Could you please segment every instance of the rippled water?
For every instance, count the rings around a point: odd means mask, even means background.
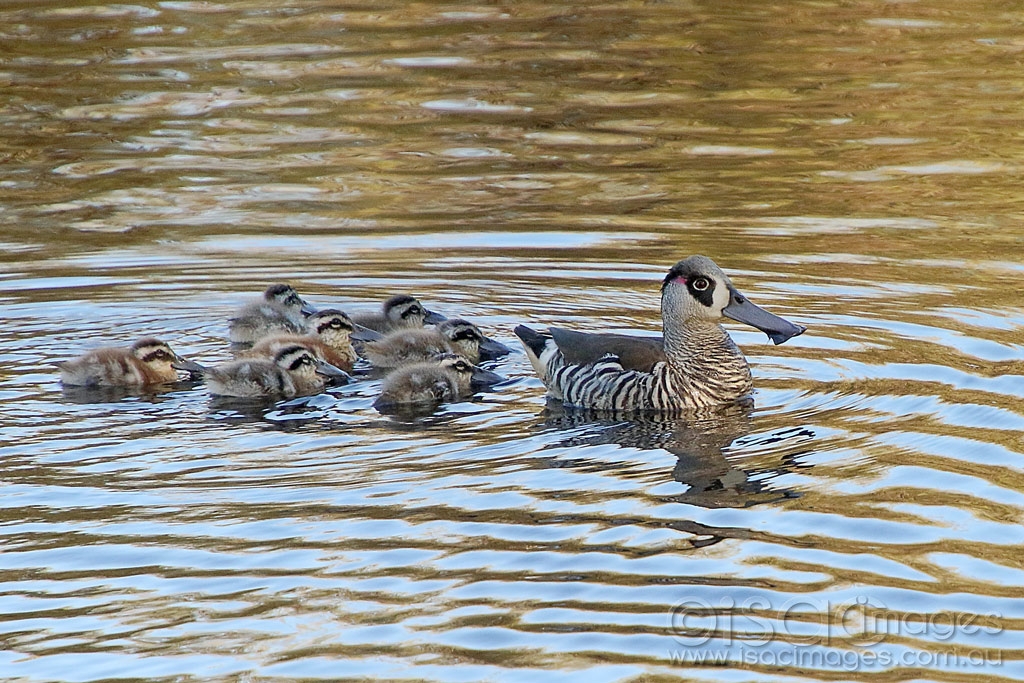
[[[1006,3],[625,2],[579,6],[545,4],[246,2],[6,3],[0,6],[2,304],[0,409],[3,543],[0,559],[0,676],[17,681],[386,679],[447,681],[808,680],[1022,680],[1024,427],[1020,105],[1023,13]],[[184,354],[212,363],[229,357],[225,322],[233,308],[272,281],[290,281],[314,304],[365,310],[393,292],[411,292],[442,313],[467,317],[511,346],[516,323],[645,332],[658,330],[658,283],[669,265],[692,252],[712,256],[754,301],[810,329],[779,348],[751,328],[728,326],[754,366],[756,407],[697,420],[616,421],[549,408],[522,352],[494,365],[510,382],[417,421],[385,418],[371,408],[379,383],[370,379],[315,397],[248,409],[214,403],[201,385],[136,396],[62,391],[53,363],[95,346],[158,333]]]

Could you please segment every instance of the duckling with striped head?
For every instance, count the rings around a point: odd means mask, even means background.
[[[261,298],[244,305],[229,320],[229,341],[238,344],[251,344],[268,335],[277,333],[294,334],[303,334],[306,330],[306,317],[315,312],[315,308],[302,299],[293,287],[287,284],[275,284],[269,286],[264,292]]]
[[[357,356],[350,337],[355,330],[355,325],[348,315],[338,309],[323,309],[309,316],[306,321],[309,333],[305,335],[289,334],[275,334],[264,337],[242,355],[249,357],[273,357],[281,348],[291,345],[299,345],[311,351],[317,358],[346,372],[351,371]]]
[[[502,381],[502,377],[494,373],[477,367],[462,355],[444,352],[427,361],[406,365],[389,374],[383,381],[380,395],[372,405],[381,412],[389,412],[407,407],[429,407],[469,396],[477,389]]]
[[[332,380],[348,380],[348,375],[341,370],[316,358],[312,352],[300,345],[288,345],[279,349],[272,359],[258,358],[247,358],[204,369],[203,374],[210,392],[214,395],[245,398],[306,396],[321,393]]]
[[[394,368],[411,363],[427,361],[438,354],[455,353],[462,355],[472,364],[495,359],[510,352],[504,345],[485,336],[475,324],[462,319],[449,319],[432,328],[415,328],[394,330],[380,338],[362,343],[362,354],[377,368]]]
[[[520,324],[514,331],[524,344],[528,358],[550,394],[568,405],[599,410],[625,411],[678,412],[731,403],[748,395],[753,386],[748,361],[719,322],[724,316],[764,331],[776,345],[804,332],[806,328],[780,318],[751,303],[711,259],[698,255],[679,261],[670,269],[661,286],[664,337],[640,337],[627,335],[584,333],[553,327],[543,334]]]
[[[434,324],[443,322],[446,318],[439,314],[425,308],[416,298],[409,295],[394,295],[386,300],[379,311],[353,313],[352,318],[356,324],[382,334],[398,329],[421,328],[426,324]]]
[[[166,342],[150,337],[146,337],[138,340],[129,347],[116,347],[110,346],[93,349],[74,359],[57,363],[63,384],[69,386],[100,387],[141,387],[171,383],[179,380],[178,369],[198,373],[202,367],[177,355]]]

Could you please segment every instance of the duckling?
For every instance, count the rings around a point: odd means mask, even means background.
[[[287,284],[274,284],[267,288],[260,299],[249,303],[242,307],[229,320],[229,340],[233,343],[254,343],[262,337],[276,333],[303,334],[306,330],[305,316],[313,314],[316,310],[301,298],[293,287]]]
[[[529,360],[551,396],[571,406],[601,410],[676,412],[732,403],[746,396],[752,389],[752,377],[744,355],[719,322],[724,316],[764,331],[776,345],[802,333],[807,329],[772,314],[751,303],[711,259],[697,254],[673,265],[661,284],[664,337],[640,337],[616,334],[595,334],[550,327],[545,334],[522,325],[513,330],[523,343]]]
[[[324,309],[307,317],[308,335],[278,334],[263,337],[244,355],[248,357],[272,357],[282,347],[290,345],[300,345],[309,350],[320,360],[348,372],[352,370],[355,361],[357,357],[350,338],[355,326],[347,314],[337,309]]]
[[[380,333],[386,333],[397,329],[416,328],[421,328],[426,324],[434,324],[442,322],[447,318],[439,314],[428,310],[414,297],[407,295],[396,295],[391,297],[384,302],[380,311],[355,313],[352,318],[358,325]]]
[[[296,396],[317,394],[323,391],[330,379],[349,378],[343,371],[316,358],[311,351],[299,345],[287,345],[279,349],[272,359],[250,358],[238,360],[210,368],[204,368],[203,373],[211,393],[217,396],[227,396],[247,398],[277,396],[289,398]]]
[[[472,364],[498,357],[510,351],[507,347],[484,336],[477,326],[463,319],[449,319],[433,328],[415,328],[394,330],[378,340],[363,343],[361,351],[375,368],[392,368],[416,362],[426,361],[439,354],[454,353],[462,355]]]
[[[386,377],[383,382],[381,393],[373,404],[381,413],[410,406],[430,406],[468,396],[477,388],[498,382],[504,378],[492,372],[478,368],[462,355],[446,353],[435,356],[432,360],[403,366]]]
[[[166,343],[150,336],[138,340],[129,347],[103,347],[92,350],[74,359],[57,363],[63,385],[97,387],[101,386],[138,387],[168,383],[178,381],[178,369],[195,373],[201,370],[200,366],[177,355]]]

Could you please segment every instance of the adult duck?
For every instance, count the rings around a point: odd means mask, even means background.
[[[618,334],[586,333],[551,327],[545,334],[521,325],[513,330],[523,343],[529,360],[551,395],[568,405],[599,410],[677,412],[731,403],[747,395],[752,390],[752,378],[746,358],[719,322],[725,317],[763,330],[776,345],[804,332],[806,328],[778,317],[753,304],[735,288],[728,276],[709,258],[696,254],[673,265],[660,286],[664,337],[642,337]]]

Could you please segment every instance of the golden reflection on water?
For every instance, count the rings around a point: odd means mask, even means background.
[[[999,3],[619,3],[591,5],[432,3],[269,5],[250,1],[125,4],[10,2],[0,8],[0,118],[6,131],[0,161],[5,328],[0,341],[4,553],[0,558],[0,621],[6,624],[0,670],[25,680],[176,679],[373,677],[442,680],[551,678],[585,670],[588,680],[713,679],[727,671],[676,655],[726,651],[739,678],[996,680],[1024,678],[1014,637],[1021,630],[1022,346],[1019,104],[1020,13]],[[497,364],[512,383],[419,421],[386,420],[370,408],[377,386],[370,380],[320,397],[246,412],[213,404],[201,386],[143,395],[84,397],[61,392],[50,363],[95,345],[159,331],[185,353],[214,362],[227,356],[224,320],[237,304],[270,281],[289,280],[315,304],[368,309],[396,290],[412,292],[442,313],[468,316],[504,342],[517,322],[652,332],[659,328],[657,286],[665,267],[691,252],[712,255],[754,301],[811,329],[780,348],[748,329],[729,328],[754,365],[757,408],[703,422],[618,421],[552,412],[521,354]],[[897,628],[871,649],[830,620],[835,607],[897,616]],[[944,634],[936,617],[951,614],[992,628]],[[685,601],[701,606],[700,620],[678,621]],[[879,652],[911,656],[885,664],[867,656]]]

